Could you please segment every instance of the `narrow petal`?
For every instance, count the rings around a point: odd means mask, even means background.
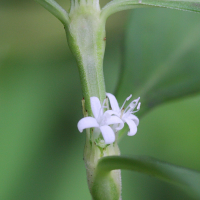
[[[115,97],[115,96],[110,93],[106,93],[107,97],[108,97],[113,111],[120,112],[120,109],[117,101]]]
[[[111,117],[114,115],[115,116],[119,117],[119,114],[117,112],[110,110],[109,110],[105,112],[102,117],[101,125],[107,125],[106,121]]]
[[[106,120],[106,124],[108,125],[115,124],[119,124],[119,126],[117,126],[116,130],[120,130],[124,127],[124,123],[119,117],[115,116],[112,116]]]
[[[119,113],[115,111],[111,110],[107,110],[104,114],[104,116],[111,115],[109,116],[113,115],[120,116],[121,113]]]
[[[137,127],[139,125],[139,121],[138,117],[134,116],[136,115],[130,114],[129,114],[127,118],[128,119],[133,120],[135,123]]]
[[[124,126],[124,123],[122,123],[118,124],[118,126],[114,129],[117,131],[121,130]]]
[[[136,134],[137,132],[137,127],[134,121],[129,119],[125,119],[125,120],[128,125],[130,130],[127,135],[130,136],[132,136]]]
[[[91,117],[84,117],[86,118],[82,118],[78,123],[77,126],[79,131],[82,132],[83,132],[84,129],[89,128],[95,127],[99,127],[99,125],[96,120],[95,118]]]
[[[115,134],[111,127],[109,126],[101,126],[100,129],[105,142],[105,144],[110,144],[114,142],[115,140]]]
[[[103,110],[101,111],[101,105],[100,100],[96,97],[91,97],[90,100],[91,104],[91,108],[94,116],[95,118],[96,119],[97,119],[100,113],[101,112],[103,112]]]

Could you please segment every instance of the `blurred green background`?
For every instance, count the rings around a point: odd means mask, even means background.
[[[77,129],[77,122],[82,117],[81,108],[81,102],[82,96],[78,71],[75,60],[68,47],[64,30],[62,24],[46,10],[32,0],[0,0],[0,200],[69,200],[91,199],[87,186],[83,157],[85,134],[80,134]],[[121,153],[128,155],[146,155],[189,168],[200,170],[200,111],[200,97],[199,94],[180,99],[161,105],[147,113],[140,121],[138,132],[134,137],[124,137],[120,144]],[[123,191],[122,196],[124,200],[134,199],[141,200],[150,200],[161,199],[165,200],[190,199],[184,192],[168,184],[145,175],[128,171],[122,171],[122,178]],[[127,21],[132,15],[132,10],[115,14],[107,21],[107,46],[105,56],[104,69],[107,91],[113,93],[119,77],[122,59],[123,43],[126,33]],[[185,19],[199,21],[200,27],[200,14],[164,9],[160,9],[160,18],[165,24],[177,23],[187,30]],[[146,9],[136,9],[134,17],[144,14],[147,19],[153,15],[156,9]],[[65,8],[69,8],[68,0],[57,1]],[[168,20],[167,16],[176,16]],[[102,0],[101,4],[103,5],[107,2]],[[130,94],[132,90],[124,92]],[[170,40],[171,36],[165,39]],[[185,16],[183,21],[181,16]]]

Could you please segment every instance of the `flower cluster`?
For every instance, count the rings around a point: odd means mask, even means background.
[[[128,135],[131,136],[135,135],[137,131],[137,127],[139,123],[139,119],[133,114],[138,111],[139,111],[141,103],[139,101],[140,97],[134,100],[124,109],[124,106],[127,101],[129,101],[132,96],[131,94],[124,102],[121,108],[120,108],[115,96],[109,93],[106,93],[110,103],[110,105],[112,109],[110,111],[108,105],[104,105],[106,104],[106,98],[104,101],[102,105],[101,106],[100,100],[96,97],[92,97],[90,98],[91,104],[92,114],[93,112],[94,117],[85,117],[81,119],[78,123],[78,129],[81,133],[84,129],[90,128],[94,128],[94,133],[96,138],[98,138],[100,134],[101,133],[105,142],[105,144],[110,144],[114,142],[115,140],[115,133],[123,128],[126,122],[129,127],[130,131],[129,129]]]

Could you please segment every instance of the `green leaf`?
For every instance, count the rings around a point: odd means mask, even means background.
[[[112,14],[119,11],[136,8],[145,7],[161,7],[175,9],[187,11],[200,12],[200,1],[198,0],[157,0],[159,1],[151,0],[114,0],[110,2],[102,9],[102,17],[107,18]]]
[[[145,114],[151,109],[165,102],[188,95],[196,93],[200,91],[200,66],[200,59],[199,55],[200,51],[200,28],[199,24],[200,16],[196,14],[164,9],[139,9],[132,13],[129,20],[125,39],[125,44],[123,52],[123,62],[120,80],[116,92],[117,98],[121,105],[127,96],[129,96],[131,92],[134,98],[141,97],[141,109],[137,114],[139,117]],[[119,134],[119,140],[127,130],[123,129]]]
[[[183,191],[189,192],[192,196],[200,198],[200,192],[199,188],[200,182],[200,172],[174,165],[164,162],[158,160],[150,157],[144,156],[136,156],[132,157],[120,156],[111,156],[107,157],[104,157],[100,159],[96,169],[97,179],[98,177],[102,178],[103,176],[107,176],[108,172],[112,170],[121,169],[131,170],[135,171],[155,177],[162,180],[170,183],[176,185],[181,188],[185,190]]]

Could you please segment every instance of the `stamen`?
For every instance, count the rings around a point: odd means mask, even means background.
[[[137,108],[137,110],[139,110],[141,105],[141,102],[139,102]]]
[[[122,118],[124,111],[124,107],[121,111],[121,115],[120,118]]]
[[[129,98],[128,96],[126,100],[129,101],[132,96],[132,94],[130,94]]]
[[[138,102],[140,98],[139,96],[138,98],[134,100],[129,104],[125,110],[126,113],[128,109],[129,112],[132,112],[135,108],[138,103]]]
[[[129,106],[131,106],[129,107],[134,109],[136,105],[137,105],[140,98],[139,96],[137,100],[136,98],[135,100],[131,102]]]
[[[122,106],[121,109],[121,111],[127,101],[129,101],[132,96],[132,94],[128,97],[127,97]]]
[[[130,112],[133,114],[139,111],[140,110],[141,102],[139,102],[137,106],[137,110],[135,111]]]

